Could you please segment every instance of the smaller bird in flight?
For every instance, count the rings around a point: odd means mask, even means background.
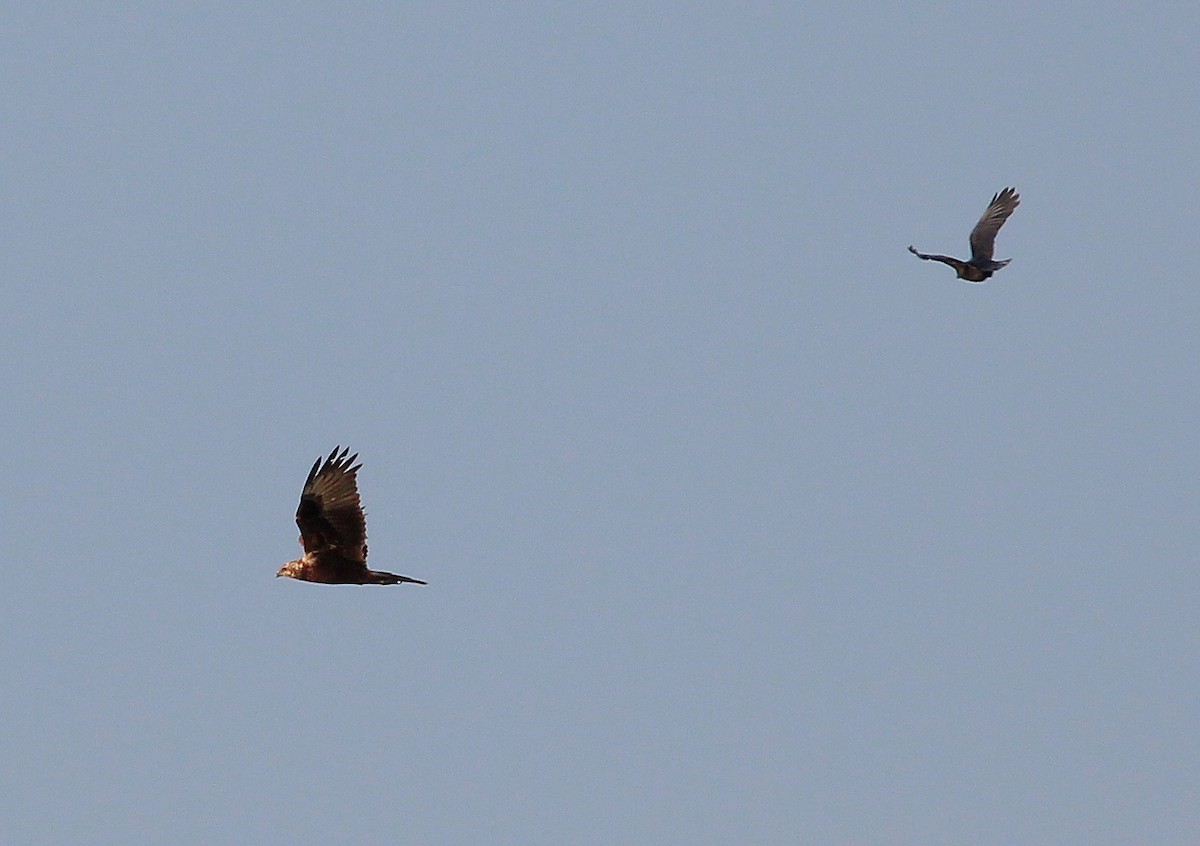
[[[371,584],[388,585],[402,583],[428,584],[421,580],[385,572],[369,570],[366,566],[367,551],[365,517],[356,483],[356,475],[362,464],[355,465],[357,454],[347,457],[349,450],[338,446],[323,460],[319,457],[307,477],[296,516],[304,556],[284,564],[275,575],[307,581],[328,584]]]
[[[993,260],[994,242],[998,231],[1019,204],[1020,199],[1014,188],[1006,187],[994,196],[986,210],[973,229],[970,235],[971,258],[965,262],[955,258],[942,255],[920,253],[912,246],[907,247],[910,252],[922,259],[939,261],[954,268],[958,278],[971,283],[982,283],[1012,260]]]

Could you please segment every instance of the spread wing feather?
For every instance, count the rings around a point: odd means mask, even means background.
[[[971,262],[985,265],[993,259],[994,243],[997,233],[1021,201],[1014,188],[1008,187],[996,194],[972,231],[969,239],[972,255]]]
[[[355,465],[357,454],[347,456],[350,450],[336,447],[328,457],[315,463],[307,478],[296,514],[296,521],[300,531],[301,541],[306,554],[337,550],[338,557],[364,563],[367,555],[365,518],[356,484],[356,475],[362,464]]]

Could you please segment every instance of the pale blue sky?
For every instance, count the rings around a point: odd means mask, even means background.
[[[234,4],[15,4],[1,14],[4,309],[1,314],[5,590],[0,595],[0,820],[11,843],[500,844],[1193,844],[1200,841],[1200,679],[1195,244],[1200,16],[1193,4],[825,4],[297,4],[271,11]],[[428,588],[323,587],[272,578],[298,550],[292,515],[310,462],[340,443],[360,452],[373,566],[429,580]],[[1009,184],[1024,198],[997,245],[1014,262],[985,286],[969,286],[904,248],[964,255],[968,231],[994,192]]]

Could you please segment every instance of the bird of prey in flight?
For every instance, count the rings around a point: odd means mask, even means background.
[[[909,251],[923,260],[935,260],[948,265],[955,269],[958,278],[971,283],[982,283],[1012,260],[993,260],[994,242],[998,231],[1019,204],[1020,199],[1014,188],[1005,188],[996,194],[970,234],[971,258],[966,262],[949,256],[919,253],[912,245],[908,247]]]
[[[356,483],[356,475],[362,464],[355,465],[357,454],[347,456],[349,450],[336,447],[323,462],[319,457],[307,477],[296,514],[304,556],[284,564],[275,575],[324,584],[371,584],[388,585],[402,583],[428,584],[424,581],[386,572],[369,570],[366,565],[367,551],[365,517]]]

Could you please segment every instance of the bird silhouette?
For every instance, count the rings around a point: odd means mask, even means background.
[[[304,556],[284,564],[275,575],[306,581],[329,584],[368,584],[387,585],[404,583],[427,584],[417,579],[382,571],[369,570],[366,565],[367,552],[365,516],[357,486],[358,456],[338,446],[323,462],[319,457],[307,477],[296,514]]]
[[[912,245],[908,247],[909,251],[923,260],[935,260],[948,265],[955,269],[958,278],[971,283],[982,283],[1012,260],[993,260],[995,238],[999,230],[1021,201],[1014,188],[1007,187],[995,195],[982,216],[976,224],[970,235],[971,258],[966,261],[942,255],[920,253]]]

